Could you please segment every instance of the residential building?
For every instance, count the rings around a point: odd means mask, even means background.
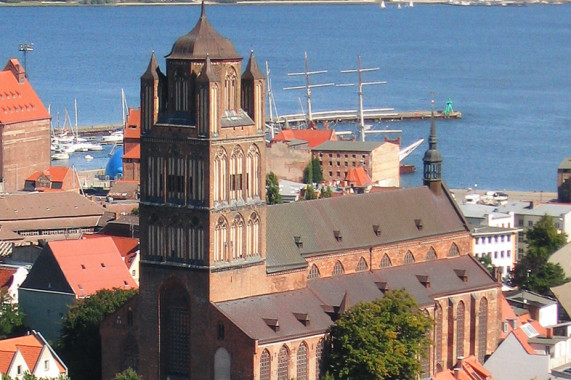
[[[124,132],[123,147],[124,153],[122,157],[123,167],[123,180],[139,182],[140,178],[140,108],[138,109],[129,108]]]
[[[51,116],[28,81],[24,69],[17,59],[11,58],[0,73],[0,192],[11,192],[23,189],[25,180],[33,173],[44,169],[50,166],[50,126]]]
[[[566,157],[568,158],[563,159],[559,166],[558,165],[557,176],[558,201],[564,203],[571,203],[571,157]]]
[[[469,226],[443,183],[434,120],[431,125],[430,146],[424,158],[424,186],[414,188],[267,206],[265,200],[266,153],[264,127],[264,80],[252,52],[245,69],[231,41],[218,34],[209,23],[203,6],[200,19],[190,32],[177,40],[166,58],[166,76],[161,73],[153,53],[148,71],[141,77],[141,197],[140,208],[141,250],[139,295],[107,319],[101,329],[104,380],[132,365],[143,378],[156,379],[314,379],[319,378],[327,331],[337,316],[358,302],[373,301],[392,289],[406,288],[436,323],[431,335],[435,343],[423,362],[424,378],[454,365],[458,356],[474,355],[482,359],[496,347],[499,338],[501,285],[471,256],[472,242]]]
[[[271,143],[272,145],[278,142],[283,142],[293,149],[301,149],[310,150],[328,141],[338,141],[337,136],[334,130],[326,129],[306,128],[308,129],[292,129],[284,128],[272,139]]]
[[[57,379],[63,375],[67,375],[68,371],[66,366],[56,353],[43,337],[40,333],[32,330],[28,335],[14,338],[0,340],[0,374],[8,376],[13,379],[21,379],[27,371],[39,379]]]
[[[29,191],[49,192],[50,191],[74,191],[79,192],[80,184],[76,174],[72,168],[64,166],[52,166],[45,170],[32,173],[25,181],[24,190]]]
[[[508,303],[517,315],[522,315],[529,314],[530,318],[539,322],[541,326],[546,327],[556,325],[558,322],[558,306],[557,301],[549,297],[543,296],[524,289],[505,292],[504,295]]]
[[[491,373],[479,362],[475,356],[469,355],[471,356],[458,358],[457,362],[452,370],[446,370],[436,374],[431,378],[434,380],[483,380],[481,379],[490,380],[494,380]]]
[[[28,274],[28,269],[24,266],[20,266],[1,264],[0,267],[0,287],[1,291],[5,291],[8,295],[8,299],[3,300],[3,302],[9,302],[14,304],[18,304],[18,290],[21,285],[26,278]]]
[[[56,241],[48,242],[19,289],[19,303],[25,315],[25,324],[41,332],[50,340],[58,339],[62,319],[69,307],[78,299],[88,297],[103,289],[137,289],[138,287],[112,238],[107,236],[98,238]]]
[[[400,182],[399,145],[389,142],[332,141],[329,141],[312,148],[312,155],[320,161],[323,173],[324,181],[328,182],[339,181],[343,181],[351,168],[362,167],[375,185],[379,186],[398,187]]]
[[[45,193],[19,193],[0,195],[0,224],[2,228],[17,234],[23,239],[14,241],[14,245],[37,244],[41,240],[59,240],[71,238],[79,238],[82,233],[90,233],[97,232],[107,221],[111,216],[107,215],[104,208],[88,199],[74,192],[49,192]]]

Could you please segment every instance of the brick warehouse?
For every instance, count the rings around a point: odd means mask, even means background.
[[[194,28],[176,41],[166,60],[166,76],[161,72],[153,53],[147,70],[141,78],[141,191],[140,214],[141,241],[140,294],[105,321],[101,328],[104,379],[112,379],[115,373],[131,366],[146,379],[318,379],[326,334],[335,317],[357,302],[374,300],[390,289],[407,288],[425,312],[434,317],[433,346],[423,364],[425,378],[439,370],[452,367],[458,356],[473,354],[482,359],[497,346],[500,322],[498,299],[501,287],[472,256],[469,227],[441,179],[441,158],[438,152],[434,121],[431,126],[430,145],[424,157],[424,186],[420,187],[298,203],[267,206],[265,202],[264,79],[252,53],[242,74],[241,59],[229,40],[219,35],[208,22],[203,6],[201,16]]]

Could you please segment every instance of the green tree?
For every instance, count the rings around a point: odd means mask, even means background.
[[[323,186],[321,189],[320,194],[320,198],[331,198],[332,196],[332,191],[331,187],[327,186]]]
[[[279,181],[275,173],[269,172],[266,176],[266,204],[277,204],[282,203],[282,199],[279,190]]]
[[[562,284],[567,280],[563,269],[559,263],[555,264],[548,261],[549,257],[557,250],[566,244],[567,235],[564,233],[559,233],[556,228],[552,217],[545,215],[531,228],[526,233],[526,241],[528,248],[525,254],[516,264],[514,272],[513,284],[524,289],[527,289],[543,295],[548,294],[550,288]]]
[[[34,375],[28,371],[26,371],[23,376],[21,380],[52,380],[48,378],[39,378]],[[59,375],[56,380],[69,380],[69,377],[65,375]],[[6,374],[2,374],[1,380],[12,380],[12,378]]]
[[[136,371],[129,367],[129,368],[122,372],[117,374],[113,380],[142,380],[141,376],[139,376],[136,372]]]
[[[323,174],[320,162],[316,157],[312,157],[310,162],[304,170],[303,175],[303,182],[307,184],[315,183],[319,183],[323,181]]]
[[[311,185],[307,185],[305,191],[303,200],[308,200],[317,199],[317,194],[314,187]]]
[[[25,332],[25,328],[23,324],[24,314],[19,309],[17,304],[13,304],[10,296],[6,290],[2,289],[0,292],[0,339],[20,335]]]
[[[101,340],[99,332],[99,326],[106,317],[114,312],[127,301],[136,294],[136,290],[127,290],[115,289],[113,290],[102,290],[88,298],[77,300],[75,304],[71,306],[64,318],[60,339],[56,347],[58,352],[69,369],[70,377],[85,380],[101,380]]]
[[[493,276],[495,275],[494,270],[495,267],[494,267],[492,263],[491,256],[489,255],[483,254],[476,259],[487,269],[489,273]]]
[[[420,356],[425,354],[430,343],[428,333],[432,325],[432,320],[419,309],[415,301],[409,293],[404,290],[387,291],[384,297],[368,303],[359,303],[342,315],[331,328],[330,335],[331,351],[328,358],[328,371],[333,379],[388,380],[416,379],[421,370]]]

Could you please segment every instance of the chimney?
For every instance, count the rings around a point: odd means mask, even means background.
[[[534,209],[535,205],[535,201],[530,201],[529,204],[528,208],[530,209]]]
[[[454,379],[459,380],[460,378],[460,374],[459,376],[460,370],[460,368],[456,367],[454,369]]]
[[[551,328],[547,328],[546,331],[546,337],[549,338],[553,338],[554,335],[553,328],[552,326]]]

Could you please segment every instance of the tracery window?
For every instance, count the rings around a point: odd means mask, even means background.
[[[204,229],[197,218],[193,218],[189,225],[188,232],[188,244],[187,242],[188,248],[189,259],[196,262],[203,263],[205,258],[205,244]]]
[[[269,350],[264,350],[262,353],[260,360],[260,380],[270,380],[271,376],[271,372],[270,355],[268,351]]]
[[[342,264],[338,261],[337,261],[333,269],[332,276],[336,276],[341,275],[345,272],[344,271]]]
[[[391,267],[392,265],[391,261],[388,255],[388,254],[385,253],[385,254],[381,260],[380,267],[383,268],[387,267]]]
[[[455,257],[460,255],[458,247],[455,243],[453,243],[450,248],[448,253],[448,257]]]
[[[410,264],[415,262],[415,260],[413,255],[411,251],[407,251],[404,257],[404,264]]]
[[[438,259],[435,251],[434,248],[431,247],[427,253],[426,257],[426,261],[430,261]]]
[[[319,270],[315,264],[313,264],[309,272],[308,276],[308,280],[319,278],[320,276]]]
[[[464,356],[464,340],[465,310],[465,306],[462,300],[458,303],[457,310],[457,350],[456,357]]]
[[[359,261],[357,266],[356,267],[356,272],[366,271],[368,268],[367,264],[364,258],[362,256]]]
[[[296,363],[297,369],[297,375],[296,380],[307,380],[307,345],[303,342],[302,342],[299,347],[297,353],[297,359]]]
[[[478,317],[478,354],[478,360],[483,364],[485,357],[486,353],[487,339],[487,324],[488,302],[484,296],[480,301],[480,305]]]
[[[230,160],[230,199],[234,200],[235,199],[243,198],[243,173],[244,155],[240,147],[235,147],[232,153]]]
[[[260,254],[259,249],[259,218],[256,213],[252,213],[248,221],[246,229],[246,256],[248,257],[252,256],[256,256]]]
[[[232,257],[233,260],[244,257],[243,246],[244,227],[244,223],[243,219],[240,215],[236,215],[233,220],[232,224],[231,233],[230,243],[231,247]]]
[[[185,291],[178,287],[171,287],[167,290],[163,290],[162,294],[164,305],[163,313],[167,314],[162,316],[166,324],[162,330],[165,347],[167,366],[167,375],[177,377],[177,376],[188,377],[189,372],[188,359],[190,352],[190,315],[188,297]]]
[[[321,370],[322,366],[322,358],[324,346],[324,339],[320,339],[316,346],[316,352],[315,356],[316,362],[316,367],[315,371],[316,375],[316,380],[320,379]]]
[[[237,77],[236,70],[232,67],[230,67],[227,72],[225,78],[225,110],[232,110],[236,109],[237,87]]]
[[[435,354],[437,363],[440,363],[442,360],[442,343],[443,315],[442,308],[438,302],[435,309],[435,324],[436,322],[435,331],[435,337],[434,341],[435,349]]]
[[[423,356],[422,353],[420,359],[422,370],[422,371],[420,375],[420,379],[423,380],[429,380],[430,378],[430,347],[431,346],[427,347],[425,352]],[[430,317],[427,311],[423,309],[423,313],[426,317]],[[430,339],[430,331],[428,331],[427,334],[427,338]]]
[[[252,144],[248,151],[246,166],[246,190],[248,198],[253,198],[260,195],[260,153],[258,147]]]
[[[227,169],[227,155],[223,148],[219,148],[214,159],[214,201],[222,201],[227,200],[227,195],[226,191],[227,187],[226,181]]]
[[[277,373],[278,377],[278,380],[289,380],[289,351],[285,345],[283,345],[278,354],[278,369]]]
[[[214,235],[214,261],[220,261],[227,260],[228,234],[228,223],[224,217],[220,217],[215,228]]]
[[[214,357],[214,380],[231,380],[231,358],[229,352],[225,348],[221,347],[216,350]]]

